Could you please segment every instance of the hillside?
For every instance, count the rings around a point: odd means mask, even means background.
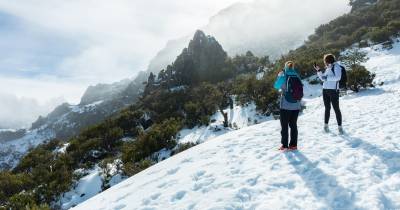
[[[251,53],[233,58],[229,57],[217,40],[199,30],[194,35],[189,44],[169,67],[157,75],[150,74],[144,86],[144,90],[136,102],[126,107],[96,124],[85,128],[80,132],[65,142],[58,139],[42,142],[34,138],[14,140],[18,144],[11,145],[13,150],[4,153],[7,160],[19,161],[14,168],[0,172],[0,188],[5,190],[0,191],[0,208],[22,209],[26,206],[59,209],[67,209],[133,175],[164,159],[181,152],[202,141],[204,136],[216,135],[251,124],[264,119],[264,116],[253,116],[243,119],[246,115],[238,110],[241,116],[236,120],[234,108],[243,106],[248,113],[255,113],[261,110],[268,111],[272,109],[265,101],[276,101],[277,95],[272,89],[271,82],[260,76],[269,62],[267,58],[258,58]],[[137,89],[123,88],[127,83],[123,81],[112,87],[101,85],[88,89],[80,105],[74,106],[64,104],[36,125],[40,129],[48,127],[47,121],[53,119],[68,127],[70,112],[86,114],[92,110],[97,111],[104,103],[116,108],[112,103],[122,103],[133,98],[128,94],[138,94]],[[179,142],[180,135],[186,139],[197,126],[203,135],[199,135],[196,142]],[[93,180],[89,177],[96,177],[97,188],[86,188],[87,180]],[[20,159],[14,157],[15,151],[28,152]],[[217,112],[222,116],[223,126],[214,117]],[[215,132],[204,131],[204,126],[214,130]],[[269,93],[260,98],[260,92]],[[232,103],[237,99],[237,104]],[[32,133],[35,138],[36,133]],[[119,177],[116,182],[115,177]]]
[[[83,203],[73,209],[272,209],[307,209],[311,206],[315,209],[400,209],[400,149],[399,114],[400,102],[399,94],[400,82],[400,45],[398,41],[390,51],[382,50],[382,45],[364,49],[370,58],[365,64],[367,68],[376,73],[378,82],[385,82],[382,86],[357,93],[352,93],[342,98],[341,104],[344,118],[345,135],[338,135],[334,128],[335,121],[331,120],[332,132],[327,134],[322,132],[323,106],[321,97],[316,96],[315,91],[321,87],[307,87],[306,108],[299,120],[300,151],[284,153],[278,151],[280,135],[279,121],[269,121],[220,136],[170,158],[138,174]]]

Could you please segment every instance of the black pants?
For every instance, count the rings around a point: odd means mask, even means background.
[[[342,124],[342,117],[339,105],[339,92],[338,90],[324,89],[323,92],[323,98],[325,109],[325,124],[328,124],[329,122],[331,106],[332,105],[335,112],[338,125],[341,126]]]
[[[283,146],[283,147],[288,148],[288,132],[289,126],[290,128],[290,144],[289,146],[297,146],[298,135],[297,122],[298,117],[299,113],[299,110],[287,110],[281,109],[280,112],[280,121],[282,130],[281,131],[281,137],[282,135],[281,142]]]

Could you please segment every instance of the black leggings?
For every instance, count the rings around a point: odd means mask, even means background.
[[[335,112],[338,125],[341,126],[342,124],[342,117],[339,105],[339,91],[331,89],[323,89],[323,98],[325,109],[325,124],[328,124],[329,122],[331,106],[331,103]]]
[[[280,112],[280,121],[282,130],[281,131],[281,137],[282,135],[281,142],[283,147],[288,148],[288,131],[288,127],[290,127],[290,144],[289,146],[297,146],[298,132],[297,125],[297,121],[299,113],[299,110],[287,110],[281,109]]]

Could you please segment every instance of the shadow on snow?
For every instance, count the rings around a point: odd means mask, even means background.
[[[354,204],[354,192],[343,187],[339,185],[339,184],[335,177],[327,174],[317,167],[317,164],[312,162],[305,156],[301,152],[297,151],[297,152],[284,153],[286,157],[290,163],[295,169],[298,175],[302,178],[306,185],[310,190],[316,198],[317,200],[321,200],[327,205],[328,209],[359,209]]]
[[[370,154],[370,155],[379,157],[382,162],[387,165],[389,174],[392,174],[400,171],[400,152],[396,152],[382,149],[357,137],[353,137],[346,135],[342,136],[340,136],[344,139],[345,139],[347,144],[353,148],[360,148],[364,150]]]

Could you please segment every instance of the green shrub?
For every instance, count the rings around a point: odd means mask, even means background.
[[[37,205],[35,201],[34,196],[31,195],[33,194],[25,193],[20,193],[12,196],[9,200],[8,207],[11,209],[30,209],[30,207],[34,206],[38,206]]]
[[[125,165],[126,164],[138,162],[150,157],[151,154],[165,148],[170,150],[176,146],[176,136],[178,132],[182,127],[182,121],[178,119],[171,118],[162,122],[163,123],[153,125],[150,130],[140,136],[133,142],[127,142],[123,144],[122,153],[122,159]]]
[[[348,75],[347,73],[348,79],[348,87],[352,90],[356,92],[358,92],[360,89],[361,88],[373,87],[373,81],[376,75],[370,72],[363,66],[359,65],[354,65],[356,66],[353,66],[352,70],[348,71]]]
[[[5,171],[4,172],[0,172],[0,206],[6,204],[7,202],[7,198],[19,193],[19,192],[31,189],[34,183],[32,179],[26,174],[12,174],[11,172]]]
[[[377,44],[380,43],[390,40],[392,34],[393,34],[387,27],[381,28],[376,28],[378,27],[374,28],[368,33],[368,37],[372,42]]]
[[[132,176],[144,170],[153,165],[153,162],[149,160],[145,159],[147,160],[138,161],[140,162],[128,163],[124,164],[123,169],[124,174],[127,176]]]
[[[201,113],[201,109],[199,104],[191,101],[189,101],[184,105],[184,109],[186,114],[185,123],[189,128],[192,128],[199,123],[200,118],[202,114]]]
[[[233,89],[233,94],[236,95],[236,99],[241,105],[245,105],[251,102],[255,103],[258,110],[268,114],[272,112],[278,107],[277,104],[279,96],[278,92],[273,88],[273,83],[275,78],[271,76],[267,77],[263,77],[261,80],[257,80],[255,74],[240,77],[235,81]]]

